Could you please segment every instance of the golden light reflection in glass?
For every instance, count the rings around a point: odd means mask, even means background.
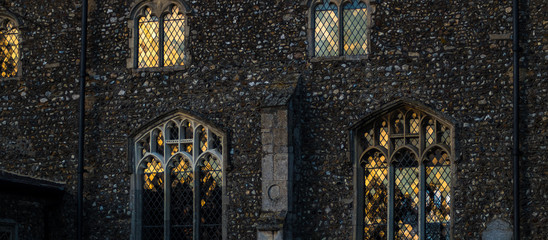
[[[315,56],[337,56],[339,53],[339,19],[337,11],[337,7],[333,4],[329,4],[329,1],[326,1],[322,4],[316,6],[314,14],[315,14],[315,27],[314,31],[315,45]]]
[[[184,33],[185,31],[185,16],[181,13],[179,13],[179,8],[176,6],[174,6],[171,12],[165,15],[164,20],[164,66],[173,66],[184,65],[184,56],[185,47],[184,43],[185,37]]]
[[[161,164],[158,160],[154,159],[152,159],[148,162],[146,162],[143,178],[144,178],[144,183],[143,185],[144,189],[150,190],[157,191],[157,188],[163,188],[163,173],[164,171]]]
[[[344,25],[344,50],[346,55],[365,55],[367,52],[367,19],[368,15],[367,8],[366,4],[357,0],[355,0],[350,3],[345,5],[343,13]]]
[[[159,67],[159,49],[160,45],[159,38],[159,21],[157,17],[152,15],[152,12],[148,7],[145,11],[145,16],[139,18],[139,27],[138,31],[139,39],[138,62],[138,68]]]
[[[380,130],[379,135],[379,144],[383,147],[387,149],[388,149],[388,138],[389,140],[388,133],[388,127],[386,121],[382,121]]]
[[[10,20],[5,20],[0,27],[0,59],[2,59],[1,68],[1,77],[13,77],[17,75],[19,62],[19,31],[13,24]]]
[[[364,239],[377,239],[386,235],[387,198],[388,192],[388,172],[386,159],[384,155],[378,151],[372,150],[366,154],[362,160],[362,165],[364,168],[364,221]]]

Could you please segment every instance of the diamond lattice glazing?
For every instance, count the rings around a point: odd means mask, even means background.
[[[201,198],[200,207],[200,221],[201,225],[200,230],[200,234],[203,239],[220,239],[222,231],[221,227],[222,221],[222,172],[219,160],[211,155],[204,159],[200,168],[200,200]]]
[[[388,192],[387,188],[388,184],[387,167],[385,156],[378,151],[374,150],[365,155],[362,161],[362,165],[364,168],[364,212],[364,239],[378,239],[386,235],[387,225],[386,217],[387,215],[387,196]]]
[[[360,1],[355,0],[351,2],[353,3],[345,4],[343,13],[344,27],[344,47],[345,55],[365,55],[367,52],[367,8],[366,4]]]
[[[1,77],[13,77],[17,75],[18,68],[19,62],[19,30],[14,27],[10,20],[5,25],[0,28],[0,59],[2,60],[1,65]]]
[[[177,66],[184,65],[185,37],[184,33],[185,31],[185,16],[181,13],[179,13],[179,7],[174,6],[169,14],[165,15],[164,20],[164,66]]]
[[[194,175],[189,161],[179,155],[175,167],[172,169],[171,176],[171,232],[172,239],[192,239],[193,225],[193,205]]]
[[[138,33],[139,37],[138,65],[139,68],[155,67],[159,66],[159,22],[157,17],[150,14],[152,14],[151,10],[147,8],[145,11],[145,15],[139,19],[139,29]]]
[[[149,159],[146,163],[143,176],[142,211],[142,229],[143,239],[163,239],[163,228],[164,220],[163,222],[164,210],[164,200],[163,169],[160,162],[155,159]]]
[[[436,149],[431,149],[426,155],[426,186],[427,190],[426,203],[426,229],[427,235],[433,239],[449,239],[450,213],[450,179],[450,161],[447,153],[437,147]]]
[[[415,159],[414,154],[407,150],[401,150],[394,157],[397,162],[394,164],[395,170],[395,183],[394,216],[395,235],[396,239],[418,239],[418,217],[419,195],[419,186],[420,188],[418,163]]]
[[[315,27],[314,32],[315,56],[321,57],[326,56],[338,56],[339,52],[339,17],[337,12],[337,8],[334,4],[330,4],[326,0],[323,4],[316,6],[314,14],[315,14]]]

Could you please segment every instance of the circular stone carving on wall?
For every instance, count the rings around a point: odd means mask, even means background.
[[[268,188],[268,195],[271,201],[272,200],[278,200],[280,197],[280,187],[278,185],[274,184]]]

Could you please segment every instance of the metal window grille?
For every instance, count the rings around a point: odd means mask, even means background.
[[[358,236],[362,239],[440,239],[449,240],[451,224],[451,144],[452,128],[445,122],[424,112],[405,106],[392,111],[358,129],[358,145],[362,152],[359,163],[363,176],[359,187],[361,192],[359,202],[359,209],[363,215]]]
[[[150,130],[139,136],[135,142],[135,153],[138,169],[141,169],[137,177],[141,191],[138,205],[138,217],[139,231],[136,235],[138,239],[144,240],[153,239],[222,239],[222,218],[223,214],[222,195],[223,178],[222,165],[222,152],[223,138],[220,133],[204,125],[193,119],[181,116],[177,116],[162,123]],[[194,151],[194,146],[198,146],[198,151]]]
[[[0,55],[1,63],[0,67],[1,71],[0,75],[5,78],[9,77],[13,77],[17,75],[18,71],[19,61],[20,56],[19,49],[20,36],[19,31],[16,27],[12,20],[8,19],[2,19],[0,23]]]
[[[185,16],[177,6],[174,5],[169,7],[164,15],[160,18],[154,14],[150,8],[144,8],[142,16],[138,20],[138,37],[137,68],[145,68],[171,66],[182,66],[185,62],[185,27],[186,21]]]
[[[314,6],[313,11],[314,56],[318,57],[351,56],[364,55],[368,53],[368,20],[369,16],[368,7],[366,3],[360,0],[354,0],[345,4],[341,7],[336,5],[343,1],[337,1],[337,4],[329,1],[325,0],[319,4]]]

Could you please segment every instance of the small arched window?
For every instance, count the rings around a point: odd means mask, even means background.
[[[357,174],[357,208],[356,217],[357,228],[356,239],[450,239],[451,219],[451,191],[453,154],[453,128],[449,122],[418,109],[406,105],[402,105],[386,112],[382,115],[370,119],[357,127],[355,131],[356,147],[355,151]]]
[[[155,126],[138,135],[133,143],[134,151],[135,193],[136,217],[134,222],[136,231],[134,239],[223,239],[222,221],[223,215],[223,203],[222,199],[225,183],[223,173],[224,160],[223,147],[224,136],[221,132],[189,116],[179,114],[173,117],[165,119]]]
[[[368,33],[370,18],[370,10],[366,1],[360,0],[345,1],[337,0],[316,0],[311,6],[311,18],[313,51],[310,52],[316,57],[358,56],[365,55],[369,52],[368,41]]]
[[[9,17],[4,16],[0,14],[0,41],[1,77],[4,78],[14,77],[18,75],[20,63],[20,32],[17,24],[15,20]]]
[[[162,1],[157,0],[151,2],[143,3],[137,6],[133,16],[135,34],[134,41],[134,68],[141,68],[176,67],[181,67],[188,63],[189,59],[188,52],[188,22],[186,14],[187,7],[177,1],[172,3],[166,4]]]

